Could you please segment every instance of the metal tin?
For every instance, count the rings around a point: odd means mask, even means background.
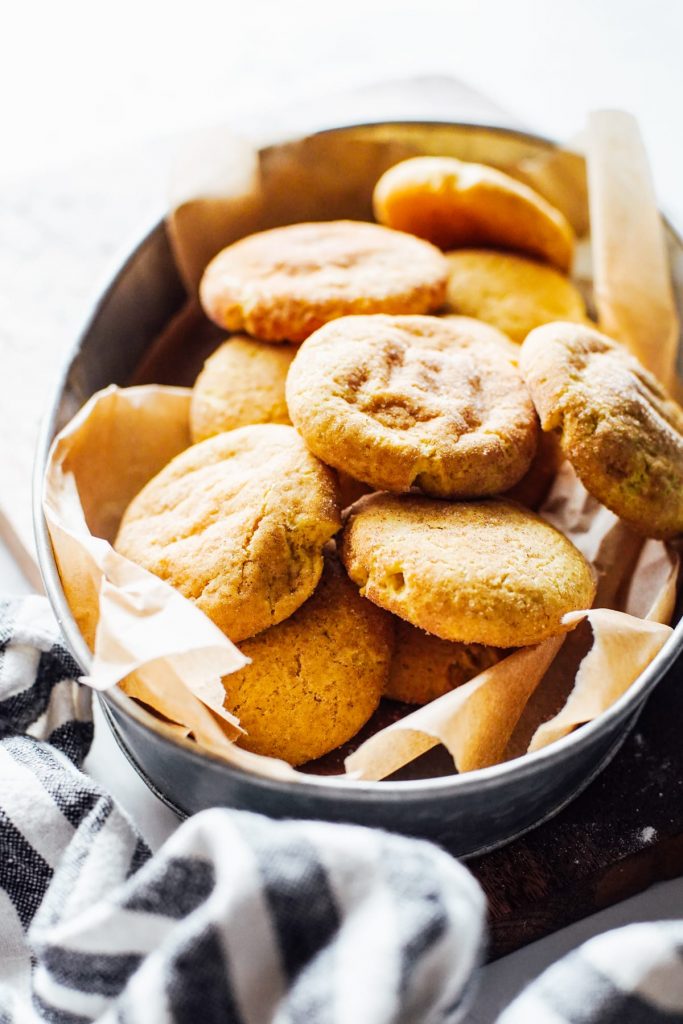
[[[122,750],[153,791],[183,816],[217,804],[242,808],[278,817],[302,817],[361,823],[431,839],[462,857],[497,847],[551,816],[583,790],[611,759],[633,725],[645,699],[672,665],[683,646],[683,622],[679,605],[675,633],[640,678],[606,713],[553,745],[520,759],[462,775],[373,783],[310,776],[297,783],[265,779],[237,769],[198,749],[192,742],[174,737],[161,722],[116,688],[101,696],[102,706]],[[41,507],[44,468],[53,437],[93,393],[111,383],[127,384],[152,341],[182,305],[186,297],[172,258],[163,222],[150,231],[123,264],[97,304],[64,369],[42,429],[35,468],[34,513],[39,561],[49,599],[74,657],[86,673],[92,659],[67,605],[56,566]],[[418,152],[442,152],[499,164],[548,152],[554,144],[538,137],[489,127],[453,124],[403,123],[333,129],[341,146],[347,139],[374,138],[405,145]],[[674,262],[683,265],[683,241],[667,226],[668,239]],[[333,210],[329,216],[362,216],[354,209]],[[679,305],[683,296],[683,280],[674,282]]]

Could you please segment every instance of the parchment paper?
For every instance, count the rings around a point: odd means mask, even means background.
[[[187,422],[190,392],[186,389],[148,386],[125,389],[110,387],[93,398],[54,442],[46,481],[45,508],[65,590],[79,626],[95,651],[88,683],[100,690],[118,684],[214,753],[268,775],[294,777],[299,774],[281,762],[247,753],[231,742],[240,735],[237,720],[223,709],[224,687],[220,680],[245,664],[246,659],[196,607],[163,582],[116,553],[110,545],[128,501],[171,457],[188,445]],[[573,689],[557,717],[540,727],[531,741],[534,749],[595,716],[628,686],[664,643],[671,628],[636,618],[632,612],[665,622],[672,612],[677,558],[661,542],[641,542],[585,492],[569,467],[564,464],[543,512],[575,542],[597,568],[602,593],[609,594],[611,611],[587,611],[572,618],[572,623],[587,616],[595,638],[591,651],[582,662]],[[561,635],[533,648],[521,649],[461,687],[413,713],[369,739],[347,761],[347,771],[356,778],[381,779],[442,741],[462,772],[500,761],[532,694],[541,683],[566,639]]]
[[[670,391],[680,392],[675,372],[679,335],[679,325],[673,295],[663,226],[656,201],[649,163],[635,118],[623,111],[597,111],[589,116],[587,138],[587,165],[591,229],[593,245],[594,293],[600,324],[606,332],[624,343],[662,382]]]

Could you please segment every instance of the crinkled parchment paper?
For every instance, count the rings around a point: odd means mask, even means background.
[[[223,709],[224,686],[246,659],[196,607],[163,582],[116,553],[110,545],[130,498],[170,459],[190,443],[188,423],[189,390],[149,385],[124,389],[110,388],[94,396],[58,437],[52,449],[45,483],[45,511],[67,599],[93,655],[89,684],[101,690],[117,684],[162,717],[167,728],[231,762],[272,777],[303,777],[285,763],[243,751],[233,743],[240,733],[238,721]],[[595,606],[567,617],[568,633],[536,646],[517,650],[469,682],[373,735],[346,760],[347,773],[354,778],[382,779],[442,742],[460,772],[484,767],[547,745],[600,714],[625,692],[668,640],[675,598],[678,558],[674,550],[657,541],[642,541],[586,493],[567,464],[562,469],[541,513],[581,549],[593,566],[599,583]],[[219,172],[205,179],[199,199],[185,187],[196,171],[182,175],[169,225],[181,271],[191,293],[207,260],[219,247],[247,232],[278,223],[341,216],[371,217],[370,188],[385,168],[408,154],[403,146],[357,141],[340,149],[331,135],[261,152],[257,160],[249,147],[229,145]],[[592,124],[593,142],[589,147],[589,181],[600,199],[591,199],[591,214],[600,221],[594,259],[600,269],[598,302],[601,324],[625,340],[662,376],[671,375],[673,327],[666,303],[666,278],[660,263],[651,276],[648,294],[624,288],[629,279],[620,253],[614,256],[615,221],[621,203],[607,200],[611,160],[606,142],[614,122]],[[585,206],[581,164],[533,159],[518,173],[542,187],[570,197],[574,180],[580,193],[572,219],[579,226]],[[649,252],[657,252],[661,239],[653,229],[652,194],[629,181],[622,186],[638,209],[628,214],[644,225]],[[627,306],[657,303],[659,341],[635,342],[641,311]]]
[[[256,756],[236,746],[233,741],[241,732],[236,718],[223,709],[225,693],[221,678],[244,666],[248,660],[201,611],[167,584],[115,552],[111,545],[127,503],[172,457],[189,445],[188,413],[190,392],[186,389],[150,386],[121,389],[112,386],[94,396],[56,439],[51,450],[45,483],[44,509],[67,600],[94,658],[86,682],[100,691],[120,683],[123,689],[178,727],[174,732],[193,736],[202,747],[236,764],[286,778],[293,770],[283,762]]]
[[[220,679],[244,665],[246,659],[193,604],[159,579],[116,553],[110,545],[129,499],[174,455],[188,445],[189,390],[143,385],[125,390],[111,387],[94,396],[54,442],[46,478],[45,509],[65,591],[77,621],[94,654],[88,683],[100,690],[117,684],[214,753],[268,775],[299,775],[283,763],[243,751],[232,742],[239,734],[238,722],[223,709],[224,689]],[[547,501],[543,514],[574,541],[594,565],[606,606],[572,615],[572,624],[587,618],[592,631],[593,644],[575,671],[574,686],[556,715],[535,730],[528,749],[537,749],[596,716],[624,692],[667,640],[675,592],[677,556],[659,541],[641,541],[584,491],[566,463]],[[567,641],[563,635],[535,647],[520,649],[466,684],[375,734],[346,760],[347,772],[357,778],[382,779],[441,741],[462,772],[501,761],[529,701],[541,683],[553,687],[552,664]]]

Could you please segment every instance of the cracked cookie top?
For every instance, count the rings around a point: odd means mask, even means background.
[[[335,475],[309,452],[299,435],[289,426],[269,424],[249,426],[223,433],[194,445],[176,457],[134,497],[123,518],[115,544],[116,550],[161,578],[192,600],[235,642],[250,637],[290,616],[313,592],[323,569],[322,547],[341,526]]]
[[[520,365],[545,431],[558,431],[563,451],[588,491],[641,535],[665,539],[683,532],[683,409],[667,395],[660,383],[625,347],[590,327],[567,323],[554,323],[535,329],[523,344]]]
[[[301,346],[289,370],[286,391],[290,418],[312,451],[325,462],[377,488],[401,492],[415,485],[426,493],[442,497],[468,497],[495,494],[512,486],[525,474],[536,449],[538,420],[522,379],[502,346],[463,325],[461,320],[423,316],[390,316],[345,317],[319,330]]]

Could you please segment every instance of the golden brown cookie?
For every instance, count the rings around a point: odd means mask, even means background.
[[[448,267],[444,257],[436,248],[419,239],[374,224],[349,221],[297,224],[265,231],[240,240],[219,253],[207,267],[200,286],[200,300],[209,318],[230,331],[244,331],[268,341],[301,341],[325,323],[347,314],[390,313],[427,313],[444,302]]]
[[[481,319],[497,327],[520,345],[529,332],[536,327],[556,320],[585,322],[587,313],[584,301],[579,291],[567,277],[551,267],[515,254],[477,249],[462,249],[447,254],[450,270],[447,298],[448,306],[453,312]]]
[[[590,607],[596,589],[590,566],[569,540],[535,514],[511,502],[496,500],[465,503],[440,502],[412,495],[377,494],[361,499],[349,516],[343,534],[342,558],[350,575],[366,598],[442,639],[504,648],[531,645],[566,631],[561,618],[568,612]]]
[[[290,424],[285,398],[285,382],[290,364],[297,350],[296,346],[287,344],[271,345],[257,341],[245,335],[238,335],[227,340],[208,358],[194,385],[190,410],[190,427],[193,441],[198,442],[219,433],[252,424],[263,423]]]
[[[407,492],[413,484],[438,497],[490,495],[513,485],[527,471],[538,441],[535,411],[518,372],[504,356],[499,345],[465,332],[443,317],[346,317],[322,328],[302,345],[290,368],[286,388],[290,417],[312,451],[327,463],[379,489]]]
[[[588,491],[636,531],[648,537],[669,538],[683,532],[683,410],[664,390],[657,380],[623,346],[590,327],[559,322],[535,329],[522,346],[521,365],[545,431],[558,431],[563,451]]]
[[[122,554],[163,579],[197,604],[233,641],[240,641],[278,623],[294,612],[314,591],[322,570],[322,547],[341,525],[334,476],[308,450],[294,429],[280,425],[253,425],[217,435],[187,449],[171,461],[131,502],[122,521],[114,547]]]
[[[377,220],[390,227],[417,235],[445,249],[480,246],[507,249],[526,253],[567,271],[571,265],[574,242],[573,231],[563,214],[530,187],[491,167],[447,157],[415,157],[397,164],[384,173],[376,184],[373,200]]]
[[[257,753],[280,758],[294,765],[318,758],[353,737],[376,709],[387,678],[393,643],[393,624],[390,616],[361,597],[335,556],[326,554],[324,570],[316,591],[290,618],[239,645],[252,664],[222,680],[226,689],[226,707],[238,717],[247,734],[239,744]]]
[[[404,620],[397,618],[395,622],[395,644],[388,680],[383,694],[389,698],[408,703],[425,704],[464,684],[500,659],[496,649],[481,646],[456,643],[441,639],[413,626]]]

